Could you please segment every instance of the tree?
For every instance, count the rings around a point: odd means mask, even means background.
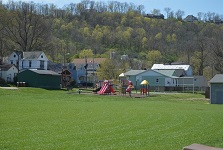
[[[179,10],[176,11],[178,12],[175,12],[176,17],[178,20],[182,20],[182,18],[184,15],[185,14],[184,11],[183,11],[179,9]]]
[[[167,18],[171,18],[170,17],[171,8],[167,7],[165,8],[164,9],[165,13],[166,11]]]
[[[88,58],[92,58],[93,56],[93,51],[90,49],[84,49],[80,52],[79,57],[81,58],[85,58],[87,55]]]
[[[15,43],[16,45],[17,43],[18,48],[24,51],[38,50],[41,47],[46,43],[49,36],[50,35],[47,23],[43,16],[38,15],[34,14],[33,13],[28,11],[28,5],[24,4],[22,10],[20,11],[15,11],[12,16],[13,17],[5,28],[5,36]]]
[[[154,9],[150,12],[155,15],[160,15],[161,14],[159,9]]]
[[[96,73],[99,80],[113,80],[111,79],[117,80],[119,75],[121,72],[121,70],[118,70],[117,65],[117,64],[114,60],[110,59],[106,59],[106,61],[101,64],[99,69],[97,69]]]
[[[155,63],[160,63],[162,58],[162,55],[160,51],[158,50],[151,50],[150,52],[149,50],[146,56],[147,59],[150,66],[151,66]]]
[[[212,54],[213,58],[212,61],[214,64],[214,66],[215,70],[216,70],[222,74],[223,72],[223,46],[222,42],[218,41],[221,39],[213,39],[215,38],[211,39],[211,47],[210,47],[212,50]]]

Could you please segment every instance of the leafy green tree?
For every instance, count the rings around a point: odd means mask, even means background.
[[[150,52],[149,50],[146,56],[147,59],[150,67],[155,63],[160,63],[162,58],[162,55],[160,51],[158,50],[151,50]]]
[[[79,55],[80,58],[86,58],[84,57],[92,58],[93,56],[93,51],[90,49],[85,49],[81,50],[81,51]]]
[[[96,74],[97,74],[97,78],[100,80],[117,80],[119,75],[121,72],[121,70],[117,69],[116,63],[111,59],[107,59],[106,61],[101,64],[99,69],[97,69]]]

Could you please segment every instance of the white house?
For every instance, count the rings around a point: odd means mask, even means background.
[[[12,64],[3,64],[5,65],[0,65],[0,78],[4,79],[6,82],[14,82],[14,77],[17,76],[18,72],[18,70],[16,66]]]
[[[181,69],[185,70],[186,76],[193,76],[193,71],[191,66],[189,65],[177,65],[173,64],[175,65],[170,65],[158,64],[154,64],[151,69],[154,70],[181,70]]]
[[[48,59],[44,53],[45,52],[39,51],[27,52],[15,51],[9,56],[8,61],[9,64],[13,64],[17,66],[19,70],[19,71],[25,69],[34,69],[47,70],[48,60]]]

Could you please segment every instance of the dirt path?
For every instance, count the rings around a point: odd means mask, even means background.
[[[0,89],[4,89],[13,90],[17,90],[19,88],[15,87],[0,87]]]

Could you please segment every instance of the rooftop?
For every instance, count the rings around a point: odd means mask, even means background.
[[[210,81],[210,83],[223,83],[223,74],[216,74]]]

